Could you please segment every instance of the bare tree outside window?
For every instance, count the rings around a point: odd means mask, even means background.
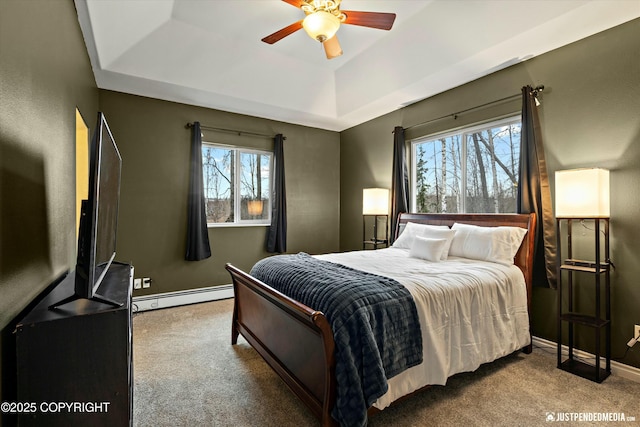
[[[269,185],[271,156],[258,153],[240,153],[241,176],[241,219],[269,219],[269,193],[270,187]]]
[[[416,181],[414,185],[416,197],[416,212],[448,212],[452,213],[459,212],[461,191],[460,186],[461,179],[460,172],[460,149],[461,139],[459,135],[442,138],[415,145],[415,157],[417,161],[415,165],[415,172]]]
[[[203,144],[202,150],[203,154],[203,179],[207,219],[207,223],[234,222],[234,188],[233,184],[234,178],[234,150],[212,147]]]
[[[414,173],[413,177],[414,211],[419,212],[456,213],[460,212],[479,213],[490,213],[515,212],[518,182],[520,135],[520,118],[512,118],[442,136],[420,140],[413,143]]]

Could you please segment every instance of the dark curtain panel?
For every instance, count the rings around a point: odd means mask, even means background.
[[[522,88],[522,116],[520,166],[517,207],[518,213],[535,213],[537,217],[537,230],[535,238],[534,253],[533,285],[547,287],[556,288],[556,230],[546,165],[542,135],[535,99],[536,94],[530,85]]]
[[[194,122],[192,128],[190,172],[190,176],[188,200],[188,219],[187,242],[186,254],[185,259],[189,261],[197,261],[211,257],[211,253],[208,233],[203,184],[202,143],[202,136],[199,122]]]
[[[399,126],[394,128],[394,146],[393,157],[392,180],[392,186],[391,233],[391,242],[393,242],[398,219],[398,214],[402,212],[409,212],[409,179],[406,155],[406,150],[404,128]]]
[[[277,252],[282,253],[286,252],[287,219],[286,216],[286,196],[283,143],[284,139],[283,134],[279,134],[274,137],[274,165],[275,169],[274,190],[272,193],[272,203],[271,224],[268,231],[266,246],[266,250],[271,253]]]

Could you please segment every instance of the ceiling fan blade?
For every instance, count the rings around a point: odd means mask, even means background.
[[[269,44],[272,44],[276,42],[302,28],[302,19],[270,35],[263,38],[262,41]]]
[[[281,0],[284,1],[284,2],[299,8],[301,8],[302,5],[307,4],[302,0]]]
[[[342,55],[343,53],[342,49],[338,40],[337,35],[334,35],[333,37],[327,40],[322,43],[324,48],[327,59],[332,59]]]
[[[396,17],[395,13],[368,12],[354,11],[345,11],[341,11],[346,15],[345,24],[356,25],[368,27],[385,30],[390,30]]]

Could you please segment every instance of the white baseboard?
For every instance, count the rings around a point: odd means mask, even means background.
[[[171,307],[190,304],[230,298],[234,297],[233,286],[230,284],[183,291],[170,292],[144,296],[132,297],[132,308],[134,313],[144,311]]]
[[[611,360],[611,374],[618,376],[640,383],[640,368],[638,368],[615,361]],[[557,343],[534,336],[533,339],[533,345],[543,348],[551,352],[556,353],[557,349]],[[574,356],[588,363],[594,363],[596,355],[574,348]],[[563,344],[562,349],[563,355],[568,355],[568,347]],[[601,359],[601,364],[604,363]]]

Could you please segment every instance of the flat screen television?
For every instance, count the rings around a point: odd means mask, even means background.
[[[56,308],[77,299],[87,299],[118,306],[123,304],[98,295],[97,291],[115,257],[122,159],[104,115],[101,111],[98,115],[97,124],[90,143],[89,152],[89,182],[88,200],[82,200],[75,274],[74,294],[67,298],[55,304],[50,308]]]

